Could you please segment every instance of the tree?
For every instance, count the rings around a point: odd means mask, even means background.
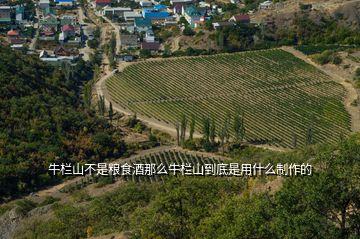
[[[110,122],[112,122],[113,116],[113,112],[114,114],[113,109],[112,103],[110,100],[109,107],[109,113],[108,111]]]
[[[210,140],[210,120],[208,116],[204,116],[203,119],[203,126],[202,131],[203,135],[203,139],[205,142],[209,142]]]
[[[175,125],[176,133],[176,137],[177,145],[180,146],[180,126],[178,122],[176,122]]]
[[[233,129],[234,127],[235,142],[238,143],[244,139],[245,135],[244,115],[244,113],[241,113],[241,111],[238,107],[236,110],[236,112],[234,118],[234,124]]]
[[[212,117],[211,121],[210,132],[209,136],[211,144],[213,145],[215,144],[216,132],[216,126],[214,117]]]
[[[105,107],[105,101],[104,96],[99,96],[98,105],[99,114],[103,116],[105,113],[106,108]]]
[[[181,117],[180,134],[180,144],[183,144],[185,141],[186,134],[187,122],[186,116],[183,113]]]
[[[193,140],[193,135],[195,131],[195,122],[196,124],[195,119],[195,115],[192,114],[191,116],[190,125],[189,139],[192,140]]]
[[[313,143],[313,130],[311,126],[309,127],[308,128],[306,132],[306,145],[312,145]]]
[[[195,35],[195,33],[191,27],[187,26],[186,25],[183,31],[183,35],[187,36],[191,36]]]

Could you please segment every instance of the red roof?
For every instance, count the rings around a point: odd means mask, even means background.
[[[247,15],[236,15],[232,16],[234,17],[236,21],[250,21],[250,17]]]
[[[75,30],[74,26],[67,24],[66,24],[62,27],[62,31],[75,31]]]
[[[96,0],[95,3],[98,4],[111,4],[111,0]]]
[[[7,35],[10,36],[18,36],[19,35],[17,31],[13,30],[11,30],[7,32]]]

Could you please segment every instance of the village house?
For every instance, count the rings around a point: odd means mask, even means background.
[[[153,31],[151,30],[147,30],[145,34],[145,41],[148,42],[155,42],[155,36]]]
[[[79,50],[76,48],[66,48],[63,46],[57,46],[54,50],[54,54],[57,56],[78,56],[79,54]]]
[[[143,18],[136,18],[134,24],[135,30],[138,32],[145,32],[151,29],[152,29],[152,23],[150,19],[146,18],[145,19]]]
[[[76,5],[74,4],[76,4],[74,0],[55,0],[56,5],[59,6],[64,6],[71,7]]]
[[[128,22],[134,22],[136,18],[140,18],[144,17],[141,15],[143,14],[133,11],[129,12],[125,12],[123,13],[124,17],[124,20]]]
[[[143,8],[142,11],[143,18],[147,18],[151,20],[165,20],[169,18],[170,16],[170,15],[167,11],[167,6],[159,4],[158,4],[156,5],[155,5],[151,8]]]
[[[49,8],[50,6],[50,1],[48,0],[40,0],[39,3],[39,7],[42,9]]]
[[[124,16],[124,12],[131,12],[132,10],[131,8],[123,7],[115,7],[105,6],[102,11],[101,14],[104,16],[117,16],[123,18]]]
[[[17,5],[15,8],[15,15],[16,13],[15,17],[16,23],[20,24],[21,23],[24,21],[24,17],[25,7],[21,5]]]
[[[19,33],[15,30],[11,30],[7,32],[8,43],[9,42],[11,44],[21,44],[25,43],[25,39],[21,38],[20,39]]]
[[[259,4],[259,9],[268,9],[272,8],[273,4],[272,1],[268,0],[268,1],[263,2]]]
[[[173,5],[177,3],[183,3],[190,4],[194,2],[193,0],[170,0],[171,5]]]
[[[212,24],[214,29],[216,30],[223,29],[225,27],[230,27],[235,25],[235,23],[233,22],[213,22]]]
[[[182,12],[188,23],[189,23],[190,27],[195,28],[199,26],[199,24],[203,24],[205,22],[206,8],[198,8],[192,5],[190,6],[185,8],[184,6]]]
[[[11,23],[11,7],[9,6],[0,6],[0,24],[7,24]]]
[[[101,8],[106,6],[110,6],[111,4],[111,0],[95,0],[95,7],[97,8]]]
[[[157,51],[159,51],[160,47],[160,43],[156,42],[142,42],[141,47],[141,49],[145,50],[149,50],[153,53]]]
[[[122,48],[125,49],[129,49],[138,48],[138,39],[137,35],[121,34],[120,37],[120,43]]]
[[[236,15],[232,16],[229,20],[229,22],[233,22],[237,23],[248,24],[250,23],[250,17],[247,15]]]
[[[151,1],[144,0],[139,2],[140,6],[144,8],[145,7],[151,7],[153,5]]]

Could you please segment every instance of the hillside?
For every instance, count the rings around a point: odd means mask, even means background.
[[[196,127],[198,132],[202,132],[202,121],[204,117],[215,118],[217,133],[221,129],[229,114],[232,124],[238,107],[242,113],[246,130],[245,139],[249,142],[256,144],[271,144],[290,148],[305,145],[308,136],[307,132],[311,129],[314,142],[335,142],[342,134],[346,135],[349,131],[350,119],[342,102],[345,95],[344,89],[323,72],[282,50],[266,50],[232,54],[187,58],[181,58],[159,61],[149,61],[131,65],[122,72],[107,80],[106,84],[111,100],[124,110],[142,115],[154,122],[158,122],[174,128],[183,114],[189,118],[194,114],[197,122]]]
[[[0,155],[0,201],[13,197],[19,194],[29,192],[52,182],[58,181],[58,179],[50,177],[47,173],[48,164],[52,162],[64,163],[69,162],[98,162],[106,158],[119,157],[125,151],[125,146],[120,137],[106,121],[95,116],[93,112],[84,110],[80,98],[80,87],[86,80],[92,78],[92,66],[82,62],[75,66],[65,65],[60,69],[53,68],[41,62],[34,57],[20,55],[20,53],[15,53],[8,48],[0,47]]]

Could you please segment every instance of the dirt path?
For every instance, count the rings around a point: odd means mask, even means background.
[[[359,99],[357,91],[350,82],[348,81],[352,79],[348,79],[337,70],[333,68],[328,67],[319,65],[310,60],[306,55],[301,52],[296,50],[292,47],[282,47],[282,49],[288,52],[310,64],[314,66],[328,75],[332,77],[333,80],[340,84],[345,88],[347,93],[345,97],[344,102],[345,106],[351,117],[351,128],[353,132],[360,132],[360,107],[352,106],[351,103],[355,100]]]

